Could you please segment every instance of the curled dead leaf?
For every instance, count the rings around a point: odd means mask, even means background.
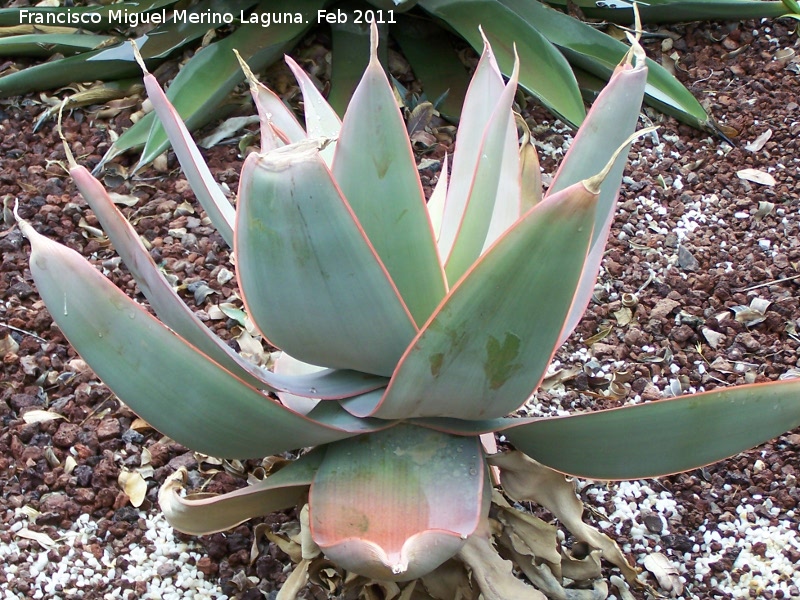
[[[137,507],[141,506],[144,501],[147,491],[147,484],[141,473],[134,471],[121,470],[118,477],[118,483],[128,497],[132,506]]]
[[[489,463],[500,468],[502,487],[510,497],[518,501],[533,501],[549,510],[577,539],[588,543],[591,547],[601,550],[602,557],[618,567],[627,581],[633,583],[637,581],[637,572],[625,557],[615,541],[582,520],[584,506],[575,491],[574,483],[563,475],[537,462],[517,450],[495,455],[488,458]]]
[[[19,350],[19,345],[9,333],[2,339],[0,339],[0,355],[4,356],[9,353],[14,354]]]

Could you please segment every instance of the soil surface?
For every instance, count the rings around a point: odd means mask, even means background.
[[[725,127],[735,146],[647,110],[661,129],[634,148],[595,299],[573,337],[556,358],[562,376],[554,378],[526,409],[531,415],[614,406],[698,390],[795,376],[799,373],[800,319],[800,237],[798,71],[795,21],[675,26],[645,40],[649,56],[674,62],[676,73]],[[0,196],[5,204],[0,235],[0,355],[3,359],[0,392],[0,559],[6,565],[0,576],[4,598],[271,598],[287,575],[288,558],[248,523],[229,533],[197,538],[175,534],[157,517],[156,492],[166,476],[182,465],[209,491],[226,491],[244,483],[239,474],[258,464],[226,465],[206,461],[145,426],[105,388],[69,347],[36,294],[27,265],[29,250],[10,213],[14,203],[38,231],[83,253],[121,287],[135,294],[135,287],[66,174],[64,153],[50,121],[34,133],[33,125],[44,107],[38,95],[1,102]],[[580,483],[581,496],[595,509],[585,517],[612,534],[642,571],[641,578],[664,594],[687,598],[800,598],[799,502],[800,430],[794,430],[752,451],[690,473],[630,484]],[[222,239],[206,223],[171,154],[167,164],[124,179],[131,158],[121,158],[105,172],[104,183],[115,192],[137,200],[124,210],[190,304],[225,338],[238,335],[237,322],[217,316],[214,306],[237,299],[228,253]],[[108,116],[94,107],[75,111],[65,119],[65,135],[79,162],[93,168],[110,144],[109,132],[130,126],[130,109]],[[531,103],[525,111],[539,141],[545,173],[552,172],[570,138],[569,131]],[[235,191],[241,159],[235,142],[205,151],[217,180]],[[662,554],[677,571],[677,589],[671,592],[646,567],[646,552]],[[142,504],[135,509],[118,480],[121,470],[141,471],[148,487]],[[427,151],[423,179],[431,184],[447,145],[446,140]],[[279,514],[262,521],[275,530],[292,515]],[[47,410],[64,417],[40,422],[33,410]],[[312,588],[306,597],[327,598],[321,588]]]

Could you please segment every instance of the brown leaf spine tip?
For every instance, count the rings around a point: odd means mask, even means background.
[[[134,56],[136,61],[139,65],[145,75],[149,74],[143,58],[141,54],[135,41],[131,39],[130,44],[132,45],[133,49]]]
[[[583,184],[588,191],[593,194],[599,194],[601,185],[613,166],[621,152],[627,149],[628,145],[637,139],[658,129],[658,127],[652,126],[637,131],[632,134],[619,146],[603,169],[597,174],[587,179],[583,180]]]
[[[623,60],[623,64],[631,65],[635,56],[635,67],[643,65],[646,59],[646,55],[639,42],[642,34],[642,24],[637,3],[633,2],[633,7],[635,23],[634,26],[634,34],[626,30],[626,36],[631,45],[631,49],[626,54]]]
[[[36,232],[28,222],[19,216],[18,210],[19,206],[19,202],[17,198],[15,200],[13,212],[14,217],[18,225],[24,236],[30,240]]]
[[[256,87],[260,83],[252,71],[249,66],[236,49],[232,49],[240,65],[240,67],[244,73],[250,87]]]
[[[377,53],[378,49],[379,39],[378,29],[374,19],[370,23],[370,63],[378,63],[378,57]]]
[[[62,142],[69,165],[70,169],[76,168],[78,165],[68,145],[62,129],[62,120],[63,110],[66,103],[66,99],[60,103],[59,107],[57,123],[57,132]]]

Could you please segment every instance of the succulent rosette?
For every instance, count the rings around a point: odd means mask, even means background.
[[[512,106],[517,86],[517,68],[506,83],[487,42],[466,96],[451,167],[445,162],[432,196],[426,201],[408,135],[392,89],[376,57],[377,37],[373,37],[372,58],[341,122],[301,68],[287,58],[304,95],[305,125],[245,68],[261,121],[261,149],[245,159],[235,208],[217,185],[185,128],[152,76],[145,74],[146,88],[200,203],[236,256],[236,273],[246,312],[265,340],[283,352],[268,370],[243,359],[204,325],[166,281],[130,225],[89,172],[72,161],[71,174],[157,316],[126,295],[81,256],[35,232],[29,223],[18,221],[32,245],[31,271],[42,297],[65,336],[119,398],[162,433],[199,452],[222,458],[253,458],[304,449],[299,458],[264,479],[235,492],[210,498],[182,497],[180,477],[171,478],[161,490],[160,505],[175,528],[197,534],[221,531],[252,517],[307,503],[309,536],[326,557],[347,570],[379,580],[407,580],[425,576],[456,555],[471,565],[485,595],[491,587],[480,565],[491,564],[488,519],[493,487],[490,465],[499,469],[500,481],[509,497],[540,501],[631,577],[635,576],[613,542],[581,524],[574,494],[558,472],[598,479],[643,478],[695,468],[744,450],[800,424],[799,381],[747,386],[550,419],[513,417],[541,384],[553,355],[573,330],[590,299],[613,218],[627,148],[637,123],[648,71],[637,41],[592,108],[546,193],[542,192],[539,164],[527,130],[520,137]],[[500,431],[517,451],[491,455],[492,434]]]

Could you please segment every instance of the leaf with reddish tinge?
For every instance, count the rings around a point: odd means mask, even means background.
[[[313,538],[327,556],[345,569],[380,580],[410,580],[426,574],[456,554],[488,512],[488,478],[478,438],[443,434],[403,423],[378,434],[357,437],[350,442],[332,444],[327,448],[324,460],[313,481],[309,497],[310,523]]]

